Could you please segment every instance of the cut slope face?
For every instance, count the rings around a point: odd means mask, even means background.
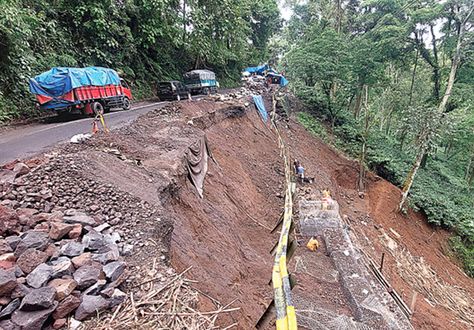
[[[273,258],[269,253],[275,241],[268,230],[278,218],[283,200],[277,197],[283,178],[281,170],[283,166],[279,157],[277,144],[273,136],[251,109],[236,116],[223,120],[205,131],[215,161],[209,161],[209,169],[204,187],[204,198],[200,199],[184,178],[178,183],[183,187],[176,198],[170,204],[175,220],[171,248],[172,262],[179,270],[192,266],[190,273],[203,283],[197,287],[224,302],[237,301],[233,304],[240,307],[242,311],[232,314],[233,321],[238,322],[240,329],[249,329],[253,327],[260,316],[264,311],[272,293],[269,283]]]
[[[273,294],[270,283],[273,258],[270,251],[278,239],[278,233],[270,233],[283,208],[284,172],[276,138],[266,127],[252,106],[244,107],[245,99],[229,104],[207,100],[175,103],[144,115],[131,125],[107,135],[96,137],[85,144],[58,148],[59,155],[67,154],[67,161],[62,166],[67,170],[74,161],[77,174],[70,179],[76,182],[91,178],[127,196],[131,204],[126,208],[112,196],[94,191],[85,203],[100,201],[102,205],[114,205],[114,214],[126,240],[134,245],[133,256],[129,258],[132,288],[147,280],[142,276],[150,264],[162,263],[163,273],[170,262],[179,272],[190,268],[186,276],[196,281],[187,283],[197,289],[198,305],[192,307],[204,311],[210,311],[228,304],[231,310],[220,314],[217,323],[224,327],[236,324],[237,329],[252,329],[271,301]],[[364,199],[360,199],[355,189],[358,164],[345,158],[311,135],[299,124],[291,120],[281,130],[293,156],[301,161],[308,176],[316,178],[314,185],[299,186],[299,198],[307,198],[324,188],[329,188],[340,205],[340,216],[349,223],[349,234],[356,251],[360,246],[372,259],[379,261],[382,253],[386,254],[383,273],[408,304],[414,291],[419,293],[412,322],[416,329],[472,329],[473,283],[444,253],[448,233],[428,226],[421,215],[411,212],[406,218],[393,211],[398,203],[399,190],[382,179],[369,175],[368,190]],[[299,305],[298,317],[313,319],[321,322],[326,320],[326,325],[364,328],[342,282],[341,268],[330,257],[332,246],[324,244],[315,254],[304,248],[305,240],[300,240],[300,245],[289,265],[289,270],[297,276],[299,282],[293,291]],[[187,177],[185,155],[189,147],[206,134],[214,159],[210,161],[204,185],[204,199],[199,197]],[[314,324],[306,323],[307,329],[314,329]],[[274,329],[274,323],[261,328]],[[82,202],[75,206],[90,208]],[[104,217],[104,221],[114,220]]]
[[[346,218],[350,226],[350,233],[357,245],[377,263],[381,261],[382,253],[385,253],[383,273],[405,302],[410,305],[414,292],[418,294],[412,319],[413,326],[417,329],[474,329],[472,318],[474,306],[474,280],[465,275],[454,260],[446,256],[449,251],[447,240],[450,234],[442,229],[428,225],[425,218],[421,214],[410,211],[406,217],[396,212],[401,193],[399,189],[381,178],[369,173],[365,198],[360,198],[356,188],[358,165],[355,161],[348,159],[312,135],[296,122],[291,121],[286,132],[286,139],[295,157],[302,162],[308,176],[315,176],[315,184],[304,188],[302,194],[310,195],[316,191],[327,188],[331,190],[334,199],[339,202],[341,215]],[[442,283],[442,288],[447,288],[445,297],[441,299],[434,283]],[[412,264],[405,268],[399,266],[401,254],[405,256]],[[418,271],[409,274],[403,269],[415,269],[419,266]],[[457,287],[458,291],[452,292]]]
[[[325,310],[325,306],[318,306],[314,312],[310,305],[317,305],[320,298],[314,295],[299,299],[296,305],[297,310],[303,310],[301,323],[309,329],[321,328],[334,329],[412,329],[412,326],[385,290],[377,283],[373,281],[367,271],[363,256],[355,247],[340,216],[337,202],[332,201],[328,209],[324,209],[322,201],[301,199],[299,203],[299,226],[302,237],[306,240],[312,237],[316,237],[324,242],[325,251],[338,275],[339,282],[352,312],[353,318],[337,316],[332,318],[328,317],[320,318],[312,316],[311,314],[319,314]],[[302,259],[302,263],[323,257],[314,254]],[[300,294],[296,293],[296,298],[302,298]],[[330,308],[328,315],[334,314]],[[310,314],[307,318],[304,313]]]

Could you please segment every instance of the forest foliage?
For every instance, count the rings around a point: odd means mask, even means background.
[[[324,140],[330,135],[336,137],[335,144],[361,161],[358,189],[365,190],[364,172],[369,169],[404,189],[411,206],[426,214],[429,222],[453,230],[457,235],[452,241],[454,249],[459,253],[469,274],[474,276],[474,27],[474,2],[470,0],[365,0],[310,0],[306,1],[287,1],[295,13],[282,32],[271,44],[272,54],[284,53],[283,58],[276,58],[292,80],[292,89],[308,106],[308,113],[300,115],[299,120],[313,131],[320,134],[325,126],[327,132],[322,133]],[[316,124],[315,120],[321,121],[325,125]],[[401,203],[401,211],[407,206]]]
[[[150,96],[157,81],[169,79],[180,79],[183,72],[196,68],[207,68],[216,72],[222,85],[231,85],[237,81],[242,67],[252,63],[257,64],[268,57],[267,44],[270,37],[282,24],[276,0],[78,0],[0,0],[0,123],[21,116],[31,116],[33,112],[32,98],[28,91],[28,79],[54,66],[103,66],[115,69],[131,84],[136,98]]]

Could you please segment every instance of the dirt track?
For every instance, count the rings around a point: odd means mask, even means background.
[[[84,145],[60,147],[59,151],[88,162],[80,177],[92,177],[151,205],[156,211],[150,221],[128,222],[126,218],[119,226],[135,243],[135,253],[129,261],[132,265],[132,281],[139,281],[141,272],[157,257],[164,256],[161,260],[163,269],[171,265],[179,271],[192,267],[188,275],[199,282],[194,286],[205,294],[199,296],[199,309],[205,311],[215,309],[213,299],[242,309],[219,317],[218,324],[225,326],[238,322],[238,329],[251,329],[272,299],[272,290],[269,284],[273,259],[269,252],[277,240],[277,233],[271,235],[269,229],[276,223],[283,206],[283,166],[274,134],[266,128],[253,107],[236,108],[224,103],[204,100],[190,103],[184,102],[150,112],[142,116],[133,124],[106,135],[95,138]],[[387,253],[383,272],[408,304],[413,291],[410,282],[402,278],[393,256],[395,252],[387,247],[383,232],[414,256],[421,257],[431,266],[441,281],[461,287],[470,300],[474,293],[473,280],[466,277],[452,261],[444,255],[448,233],[430,228],[421,215],[412,212],[405,218],[393,211],[397,205],[399,190],[382,179],[369,175],[368,191],[364,199],[360,198],[355,189],[357,174],[357,164],[334,151],[320,140],[312,136],[294,121],[289,121],[288,127],[282,126],[294,157],[302,161],[309,176],[316,177],[315,185],[307,186],[313,193],[328,187],[341,206],[341,212],[348,220],[357,243],[375,260],[380,260],[382,251]],[[459,313],[439,304],[433,307],[423,299],[427,293],[420,288],[412,324],[418,329],[469,329],[469,324],[459,322]],[[204,133],[207,137],[216,162],[211,161],[204,187],[204,198],[200,199],[187,177],[184,159],[186,149]],[[338,284],[319,275],[316,282],[313,277],[301,278],[297,289],[319,295],[338,313],[351,314]],[[315,253],[315,273],[327,263],[322,249]],[[128,162],[107,152],[107,148],[118,149]],[[394,235],[391,228],[401,237]]]

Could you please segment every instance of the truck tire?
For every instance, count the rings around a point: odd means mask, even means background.
[[[104,109],[103,105],[99,102],[95,102],[92,104],[92,108],[94,115],[99,115],[99,114],[103,115],[104,113]]]
[[[131,108],[131,104],[129,99],[127,98],[129,97],[124,97],[123,102],[123,107],[122,105],[123,110],[130,110]]]
[[[210,95],[210,91],[209,88],[204,88],[203,90],[203,94],[206,95]]]

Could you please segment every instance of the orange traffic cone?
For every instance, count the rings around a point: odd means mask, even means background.
[[[97,122],[98,121],[94,119],[92,127],[92,134],[96,134],[99,130]]]

